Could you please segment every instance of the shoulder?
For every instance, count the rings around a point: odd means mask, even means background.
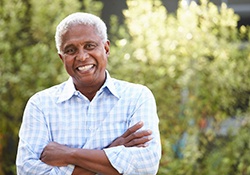
[[[49,100],[56,101],[59,97],[63,90],[65,86],[66,82],[63,82],[63,83],[56,85],[53,86],[40,91],[35,93],[35,94],[30,97],[29,101],[36,101],[36,102],[40,101],[44,101]]]
[[[140,84],[130,82],[116,79],[114,78],[112,78],[112,79],[117,90],[119,94],[123,96],[126,95],[139,97],[137,96],[153,96],[152,92],[151,91],[147,86]]]

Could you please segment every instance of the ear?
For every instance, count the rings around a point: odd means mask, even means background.
[[[104,45],[104,48],[108,57],[110,54],[110,42],[111,41],[107,40]]]
[[[63,62],[63,58],[61,54],[59,52],[58,55]]]

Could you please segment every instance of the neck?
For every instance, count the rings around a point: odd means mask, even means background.
[[[106,73],[103,78],[100,79],[100,81],[92,82],[91,84],[91,82],[86,84],[81,82],[73,79],[75,87],[78,91],[79,91],[91,101],[94,97],[99,89],[102,87],[106,80]]]
[[[89,100],[89,101],[93,101],[92,100],[96,94],[97,91],[93,92],[87,93],[83,93],[85,97],[86,96]],[[81,90],[80,92],[82,93]]]
[[[87,86],[83,87],[77,87],[75,88],[79,91],[91,101],[94,97],[99,89],[100,89],[103,84],[102,84],[98,86],[94,86],[94,87],[92,86],[86,87]]]

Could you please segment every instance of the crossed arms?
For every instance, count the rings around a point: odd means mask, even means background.
[[[94,150],[88,149],[72,148],[59,144],[55,142],[50,142],[44,149],[41,155],[40,159],[45,163],[52,166],[66,166],[69,164],[75,165],[74,172],[73,170],[73,175],[83,174],[86,175],[92,175],[97,173],[106,174],[110,174],[115,175],[120,173],[112,166],[103,150]],[[143,122],[139,122],[128,129],[123,135],[119,137],[113,142],[108,146],[110,148],[116,146],[124,145],[126,147],[147,147],[146,143],[152,139],[150,135],[151,135],[152,131],[148,130],[137,131],[143,126]]]
[[[62,106],[58,105],[51,106],[38,95],[29,101],[24,112],[23,122],[19,133],[20,137],[16,162],[18,175],[33,174],[53,175],[60,174],[70,175],[73,174],[109,174],[107,175],[120,174],[139,175],[148,174],[152,175],[157,173],[161,153],[160,136],[158,128],[158,118],[155,103],[152,96],[142,95],[132,105],[134,110],[130,114],[129,119],[126,118],[127,113],[119,113],[119,115],[125,115],[117,119],[115,110],[109,113],[109,117],[105,117],[105,121],[101,124],[97,123],[96,128],[89,128],[85,129],[88,125],[82,129],[83,119],[80,119],[81,123],[78,120],[71,120],[72,115],[64,115],[53,109]],[[79,111],[78,106],[69,107],[74,111]],[[76,113],[73,117],[77,119],[80,114]],[[93,129],[90,133],[88,129]],[[143,122],[135,123],[142,120]],[[49,116],[57,116],[56,118]],[[92,135],[85,135],[89,133]],[[72,122],[67,122],[69,120]]]

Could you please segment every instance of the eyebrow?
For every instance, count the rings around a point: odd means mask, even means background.
[[[77,47],[75,45],[71,44],[67,45],[63,48],[63,52],[64,51],[71,47]]]

